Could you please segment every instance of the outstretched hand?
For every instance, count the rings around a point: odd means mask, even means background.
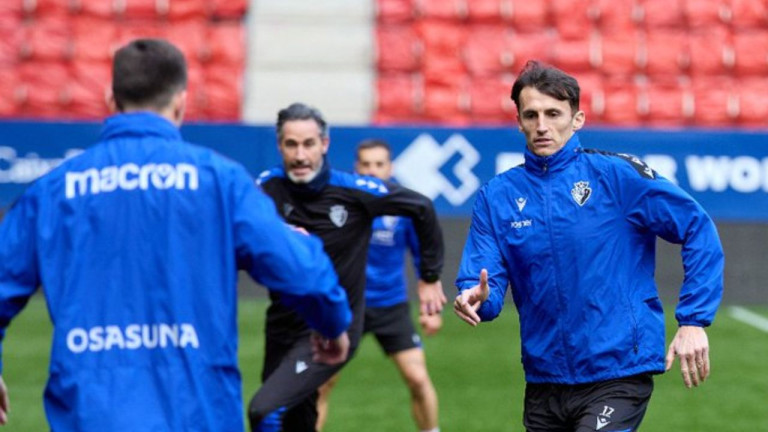
[[[487,270],[483,269],[480,274],[479,283],[471,288],[463,291],[457,296],[454,302],[454,311],[458,317],[473,326],[477,326],[482,320],[476,312],[489,295],[488,276]]]
[[[418,280],[418,294],[420,302],[420,313],[423,315],[433,315],[441,313],[443,305],[448,301],[443,291],[442,285],[440,280],[433,282],[426,282],[422,280]]]
[[[680,360],[680,368],[684,383],[687,388],[698,385],[706,380],[710,373],[709,347],[707,335],[704,328],[695,326],[680,326],[670,345],[666,358],[666,371],[670,370],[677,356]]]
[[[346,332],[343,333],[338,337],[334,339],[327,339],[318,333],[313,332],[310,337],[313,355],[313,361],[330,365],[334,365],[342,363],[347,360],[350,345],[350,341]]]

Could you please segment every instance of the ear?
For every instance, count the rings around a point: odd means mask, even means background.
[[[586,118],[585,112],[580,110],[574,115],[573,122],[573,130],[576,131],[580,129],[584,126]]]
[[[518,125],[518,129],[521,133],[523,130],[523,128],[521,122],[519,112],[516,116],[516,118]]]
[[[322,146],[323,152],[322,150],[323,155],[327,154],[327,153],[329,149],[330,141],[329,137],[324,137],[322,140]]]
[[[180,126],[183,121],[185,115],[188,96],[188,93],[185,89],[174,96],[172,102],[172,115],[175,122]]]
[[[117,105],[117,103],[114,97],[114,94],[111,88],[107,88],[105,91],[105,102],[110,113],[114,114],[120,111]]]

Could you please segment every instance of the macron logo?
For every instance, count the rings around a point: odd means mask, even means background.
[[[303,360],[298,360],[296,363],[295,368],[295,372],[296,374],[300,374],[308,369],[309,367],[306,362],[302,361]]]
[[[155,164],[151,163],[140,166],[132,163],[128,163],[120,166],[110,166],[99,169],[93,168],[80,172],[67,172],[65,193],[67,200],[88,194],[95,194],[112,192],[118,189],[127,190],[147,190],[151,187],[160,190],[172,189],[182,190],[186,189],[193,190],[198,190],[198,171],[196,166],[183,163],[172,165],[167,163]]]

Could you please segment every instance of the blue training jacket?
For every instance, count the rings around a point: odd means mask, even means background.
[[[38,286],[42,285],[53,327],[50,373],[43,401],[52,431],[240,431],[244,430],[240,375],[237,359],[237,269],[246,270],[255,280],[275,290],[315,328],[328,337],[337,337],[352,320],[346,296],[318,239],[294,232],[281,221],[271,200],[258,190],[243,167],[207,149],[184,143],[177,128],[167,120],[148,112],[113,116],[106,121],[99,143],[79,156],[70,159],[30,186],[8,213],[0,226],[0,339],[11,319],[21,310]]]
[[[575,134],[558,153],[542,158],[526,150],[525,164],[508,170],[489,181],[478,194],[456,284],[460,291],[477,285],[481,269],[488,269],[490,294],[478,312],[483,320],[492,320],[500,313],[508,283],[519,313],[523,362],[527,382],[574,384],[611,379],[646,372],[659,373],[664,371],[665,335],[662,307],[654,280],[656,236],[682,245],[682,258],[685,274],[675,315],[680,325],[710,326],[722,296],[724,257],[715,225],[699,204],[681,189],[655,173],[637,158],[582,149]]]
[[[373,223],[373,230],[368,251],[368,257],[366,269],[366,307],[379,308],[388,307],[408,301],[408,295],[406,279],[404,272],[405,255],[406,249],[410,250],[414,266],[418,275],[419,261],[419,248],[417,235],[410,219],[406,217],[392,216],[382,216],[375,219]]]

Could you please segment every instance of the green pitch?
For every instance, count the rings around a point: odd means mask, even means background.
[[[461,322],[447,311],[443,330],[438,336],[424,340],[429,369],[440,399],[441,430],[445,432],[521,431],[522,398],[524,385],[520,361],[517,321],[513,308],[507,307],[500,319],[473,329]],[[656,388],[643,426],[644,431],[667,431],[718,432],[764,430],[768,424],[767,394],[768,378],[765,368],[768,357],[768,334],[735,320],[724,307],[713,326],[709,331],[713,375],[702,387],[690,390],[683,387],[677,363],[672,372],[656,378]],[[378,431],[403,431],[416,430],[411,420],[408,394],[391,362],[383,355],[372,338],[366,338],[354,360],[344,371],[331,400],[331,408],[326,432]],[[3,430],[25,432],[47,430],[42,407],[42,394],[46,377],[51,330],[42,297],[36,296],[10,327],[3,347],[5,368],[3,376],[9,388],[11,402],[10,423]],[[258,387],[263,338],[264,301],[246,300],[241,303],[241,368],[243,373],[245,402]],[[768,307],[749,309],[768,317]]]

